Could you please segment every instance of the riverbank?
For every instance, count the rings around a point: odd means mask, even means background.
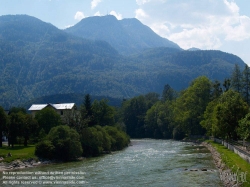
[[[220,178],[223,183],[225,187],[238,187],[243,186],[241,185],[243,184],[239,183],[237,173],[232,173],[234,172],[230,170],[223,161],[221,156],[219,152],[210,144],[207,142],[202,142],[201,145],[205,146],[211,153],[212,156],[215,164],[218,169],[220,174]]]
[[[0,165],[0,172],[3,171],[15,169],[21,169],[33,167],[44,165],[46,165],[54,163],[55,162],[49,161],[42,161],[38,160],[38,161],[34,159],[29,159],[27,160],[22,160],[24,161],[18,160],[16,160],[9,163],[5,162],[1,162]]]

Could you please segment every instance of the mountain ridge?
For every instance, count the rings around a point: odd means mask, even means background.
[[[89,39],[100,40],[104,40],[111,44],[114,48],[118,50],[119,53],[123,54],[131,54],[136,52],[140,52],[142,50],[146,48],[161,47],[166,47],[181,48],[173,42],[159,36],[155,33],[148,26],[144,25],[138,20],[135,18],[128,18],[121,20],[117,20],[115,16],[108,15],[106,16],[97,16],[85,18],[83,19],[75,25],[69,28],[65,29],[66,32],[74,35],[80,37]]]
[[[185,51],[179,48],[157,47],[145,49],[136,54],[127,56],[123,56],[106,41],[84,39],[68,33],[38,19],[27,15],[25,16],[14,16],[0,17],[0,61],[0,105],[7,107],[15,106],[32,99],[50,95],[75,93],[76,94],[88,94],[116,98],[127,98],[150,92],[154,92],[161,93],[164,85],[168,84],[172,87],[177,90],[185,89],[192,80],[198,76],[203,75],[207,76],[212,80],[217,79],[221,81],[230,76],[235,64],[237,64],[243,69],[245,63],[237,56],[219,51]],[[41,32],[34,32],[37,28]]]

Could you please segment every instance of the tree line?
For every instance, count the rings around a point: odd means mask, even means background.
[[[135,97],[128,100],[124,101],[120,110],[120,122],[124,122],[128,134],[133,138],[147,138],[182,139],[191,135],[206,135],[218,137],[225,139],[232,139],[236,140],[241,139],[248,139],[250,136],[250,115],[249,111],[250,95],[250,71],[247,64],[242,72],[237,64],[235,67],[230,77],[221,82],[217,80],[213,81],[209,80],[206,76],[201,76],[195,79],[190,83],[189,87],[179,92],[172,89],[170,85],[165,85],[162,95],[155,93],[151,93]]]
[[[0,112],[0,130],[8,136],[9,145],[14,145],[14,143],[21,142],[26,146],[28,141],[37,143],[36,154],[46,158],[54,158],[58,159],[55,153],[60,153],[64,156],[63,160],[68,160],[76,156],[68,156],[63,153],[67,150],[74,155],[92,156],[96,156],[103,153],[121,149],[129,144],[129,138],[125,132],[132,138],[142,138],[175,139],[179,140],[192,135],[208,135],[218,137],[224,139],[231,139],[235,140],[242,139],[247,140],[250,136],[250,115],[249,111],[250,77],[250,71],[248,65],[242,70],[236,64],[232,74],[222,82],[217,80],[213,81],[209,80],[206,76],[200,76],[193,80],[187,88],[179,92],[175,91],[169,84],[165,85],[162,94],[154,93],[143,94],[130,99],[124,99],[120,108],[115,108],[108,105],[106,100],[96,101],[92,102],[89,94],[85,95],[83,104],[73,112],[68,114],[63,122],[58,114],[49,107],[37,112],[35,119],[23,109],[19,108],[12,108],[9,115],[7,117],[1,107]],[[72,143],[77,149],[73,148]]]
[[[124,147],[128,146],[130,140],[128,135],[126,134],[121,126],[115,122],[115,109],[107,104],[107,100],[96,101],[92,102],[89,94],[86,94],[83,103],[79,108],[75,107],[72,111],[65,114],[64,120],[54,109],[47,107],[36,113],[35,118],[33,118],[31,114],[28,114],[24,108],[18,108],[14,107],[9,110],[9,115],[6,115],[2,107],[0,107],[0,128],[1,140],[3,135],[8,136],[8,145],[13,147],[17,143],[26,145],[31,144],[36,144],[35,154],[41,158],[50,159],[55,159],[67,161],[83,156],[89,157],[90,156],[97,156],[101,154],[123,149]],[[0,145],[2,147],[2,140]]]

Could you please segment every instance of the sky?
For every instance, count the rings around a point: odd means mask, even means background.
[[[64,29],[74,25],[82,19],[91,16],[104,16],[108,14],[114,15],[117,19],[136,18],[149,27],[159,35],[176,43],[183,49],[188,49],[193,47],[205,50],[219,50],[237,55],[246,63],[250,66],[250,0],[0,0],[0,15],[7,15],[24,14],[33,16],[43,21],[51,23],[60,29]]]

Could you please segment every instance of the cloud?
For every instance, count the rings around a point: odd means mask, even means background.
[[[102,15],[99,11],[95,13],[94,16],[102,16]]]
[[[142,5],[150,2],[152,0],[136,0],[136,2],[138,5]]]
[[[83,12],[79,11],[77,11],[74,17],[74,19],[79,20],[83,19],[84,17],[85,19],[85,16]]]
[[[91,3],[91,9],[96,9],[94,8],[98,6],[97,5],[101,2],[103,1],[101,0],[92,0]]]
[[[122,18],[122,14],[118,13],[116,13],[116,12],[112,10],[109,14],[114,16],[119,20],[123,19]]]
[[[227,0],[205,0],[201,1],[191,0],[187,2],[186,0],[136,0],[139,7],[135,12],[135,17],[153,29],[156,33],[173,41],[179,44],[182,48],[186,49],[192,47],[198,47],[204,49],[218,49],[226,41],[241,41],[246,39],[250,39],[250,17],[240,15],[240,10],[235,1]]]
[[[71,27],[75,25],[68,25],[64,27],[66,29]]]
[[[135,14],[135,18],[139,19],[140,20],[144,20],[144,19],[149,17],[143,9],[137,9],[135,12],[136,16]]]

